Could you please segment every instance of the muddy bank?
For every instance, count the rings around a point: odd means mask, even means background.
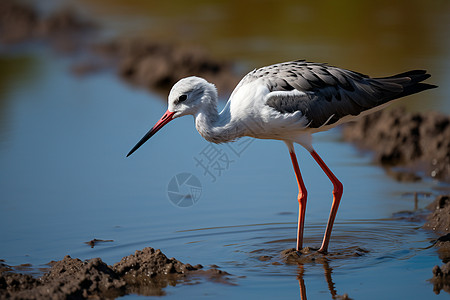
[[[141,37],[126,38],[116,37],[107,41],[96,39],[100,32],[100,28],[95,22],[81,16],[72,9],[68,8],[54,12],[47,16],[40,15],[33,6],[10,0],[1,0],[0,5],[0,43],[6,46],[34,41],[44,41],[60,51],[70,53],[76,51],[84,54],[73,64],[72,71],[77,75],[84,75],[106,69],[114,69],[120,77],[133,85],[167,93],[167,91],[175,82],[184,77],[191,76],[200,76],[214,83],[220,92],[229,93],[239,81],[230,62],[211,58],[205,50],[199,47],[189,47],[164,43]]]
[[[201,76],[216,84],[219,90],[230,93],[240,78],[233,72],[233,63],[211,58],[203,49],[196,47],[184,47],[150,40],[146,38],[127,38],[117,37],[107,41],[81,43],[79,39],[100,31],[99,26],[89,19],[79,16],[74,10],[66,9],[42,16],[32,6],[9,0],[1,0],[0,5],[0,42],[6,45],[28,41],[38,37],[52,44],[66,45],[62,48],[69,49],[79,47],[85,52],[81,59],[74,63],[72,70],[80,75],[107,68],[116,69],[119,75],[128,82],[138,86],[158,90],[163,89],[165,96],[170,87],[181,78],[192,75]],[[362,148],[374,151],[376,161],[386,166],[399,166],[414,173],[421,170],[428,176],[450,182],[450,118],[436,113],[411,113],[401,109],[383,110],[344,127],[343,136],[345,140],[356,143]],[[405,176],[391,168],[391,173],[401,179],[412,180],[418,179],[417,174]]]
[[[137,84],[141,84],[145,86],[148,85],[153,85],[152,81],[156,82],[155,85],[158,85],[158,82],[170,82],[170,80],[160,80],[157,78],[161,78],[168,77],[164,75],[162,76],[156,76],[151,82],[146,84],[145,81],[138,81],[141,80],[146,80],[145,76],[137,77],[137,81],[133,74],[141,73],[144,74],[146,73],[143,71],[135,71],[140,68],[135,66],[140,66],[147,56],[147,54],[143,54],[141,58],[135,60],[137,61],[128,64],[132,66],[131,69],[127,67],[122,70],[125,70],[120,72],[125,74],[122,76],[127,76],[131,78],[130,81],[136,80]],[[125,41],[120,43],[121,46],[115,46],[112,42],[110,46],[107,42],[104,47],[97,47],[99,48],[94,47],[98,52],[105,51],[104,57],[112,57],[111,61],[114,60],[114,57],[117,57],[118,65],[120,65],[121,60],[126,61],[125,57],[129,57],[133,58],[133,55],[125,55],[120,53],[128,51],[125,45]],[[142,47],[144,49],[150,46],[145,46],[139,45],[141,46],[133,46],[134,50],[129,53],[134,53],[139,52]],[[266,255],[265,257],[260,258],[266,260],[269,258]],[[90,67],[95,69],[95,64],[91,64],[92,67]],[[158,52],[164,52],[162,47]],[[149,68],[153,66],[152,64],[148,64]],[[112,50],[108,50],[108,47],[112,48]],[[124,63],[125,67],[129,65]],[[90,66],[87,63],[86,66]],[[130,69],[132,71],[126,71]],[[161,74],[165,74],[162,71]],[[130,41],[126,43],[131,43]],[[120,289],[120,285],[118,288]]]
[[[25,42],[36,41],[44,41],[48,42],[57,49],[70,52],[83,46],[82,41],[95,31],[97,25],[92,21],[82,17],[69,8],[55,12],[46,16],[39,14],[33,6],[10,0],[2,0],[0,3],[0,43],[7,45],[11,45]]]
[[[443,290],[448,293],[450,293],[450,262],[447,262],[447,263],[441,266],[442,267],[436,266],[433,269],[433,277],[430,281],[433,283],[434,287],[434,289],[433,289],[436,294],[440,294],[440,291]]]
[[[440,195],[431,203],[426,208],[433,212],[428,216],[427,221],[424,225],[423,228],[435,231],[438,235],[450,233],[450,195]]]
[[[119,38],[110,41],[96,44],[91,47],[94,56],[74,66],[74,70],[78,73],[83,73],[83,70],[90,70],[98,64],[98,58],[109,63],[112,67],[116,69],[119,75],[128,82],[134,85],[155,90],[163,90],[166,95],[167,90],[180,79],[186,77],[195,75],[196,76],[202,77],[215,84],[220,92],[229,93],[237,83],[239,79],[234,73],[232,64],[228,62],[211,58],[204,49],[197,47],[186,47],[156,42],[148,39],[138,38]]]
[[[149,247],[123,258],[112,266],[105,264],[99,257],[85,261],[67,256],[60,261],[48,263],[52,267],[43,276],[36,278],[29,275],[14,272],[12,268],[2,263],[0,265],[0,298],[23,299],[84,299],[89,298],[102,299],[106,298],[110,299],[129,294],[136,294],[148,296],[157,296],[166,294],[163,289],[169,285],[173,286],[188,282],[190,284],[199,283],[198,279],[204,279],[227,284],[232,284],[227,273],[216,268],[206,270],[200,265],[185,264],[173,258],[168,258],[160,251]]]
[[[433,245],[436,249],[440,259],[443,261],[444,265],[440,267],[436,265],[433,269],[433,277],[431,281],[434,285],[434,292],[439,293],[442,289],[450,293],[450,195],[440,195],[426,208],[432,211],[423,227],[423,228],[434,231],[439,238],[434,241]]]
[[[450,182],[450,117],[433,112],[427,113],[412,113],[400,108],[389,110],[383,110],[370,115],[356,122],[347,124],[343,129],[343,136],[345,140],[355,143],[360,147],[374,152],[375,161],[387,167],[398,167],[410,175],[405,177],[404,172],[392,171],[400,179],[417,179],[418,174],[423,174],[444,181]]]
[[[304,247],[301,251],[297,252],[295,248],[287,249],[281,252],[281,259],[287,264],[292,264],[319,263],[327,263],[333,260],[345,259],[353,257],[357,257],[364,256],[371,251],[358,247],[351,247],[337,251],[335,251],[325,254],[319,252],[315,249],[310,247]]]
[[[387,173],[398,180],[413,181],[419,180],[423,177],[431,177],[443,181],[450,182],[450,117],[435,112],[423,113],[412,113],[400,108],[389,110],[383,110],[367,116],[356,122],[347,124],[343,128],[343,136],[346,141],[354,142],[360,148],[374,152],[374,161],[386,167]],[[437,250],[439,257],[445,264],[441,267],[435,266],[432,271],[434,277],[430,280],[433,284],[435,293],[439,294],[441,290],[450,292],[450,277],[449,273],[450,267],[450,195],[440,195],[426,208],[431,212],[426,218],[423,228],[434,232],[439,238],[432,244]],[[413,213],[414,218],[423,218]]]
[[[431,272],[433,276],[430,281],[433,285],[433,289],[436,294],[438,294],[443,290],[446,292],[450,293],[450,195],[438,195],[434,201],[427,206],[425,210],[405,211],[394,214],[394,218],[404,220],[410,222],[418,222],[423,224],[422,228],[432,231],[439,237],[435,240],[433,240],[428,248],[435,248],[439,257],[442,261],[445,264],[441,266],[435,265]],[[292,256],[296,259],[295,253],[291,252],[286,256],[292,260]]]
[[[449,182],[450,178],[450,117],[436,113],[414,113],[408,112],[401,108],[389,110],[383,110],[368,116],[356,122],[347,124],[343,129],[343,135],[344,139],[355,143],[360,147],[374,152],[374,158],[376,162],[386,167],[389,174],[400,180],[416,181],[420,179],[423,175]],[[433,277],[431,281],[434,285],[434,290],[437,294],[442,290],[450,292],[450,263],[450,195],[440,195],[426,208],[431,212],[426,218],[423,228],[432,231],[439,237],[433,245],[437,250],[439,257],[445,264],[441,267],[437,266],[433,267]]]

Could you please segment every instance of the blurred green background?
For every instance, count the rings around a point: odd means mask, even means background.
[[[433,102],[424,106],[415,96],[408,104],[412,110],[440,110],[450,114],[450,106],[446,104],[450,92],[446,85],[450,80],[450,40],[447,33],[450,28],[450,1],[445,0],[427,1],[358,1],[354,0],[336,1],[290,1],[286,0],[272,1],[199,1],[97,0],[65,1],[45,0],[37,4],[44,13],[69,5],[103,25],[107,35],[142,37],[183,46],[196,46],[207,49],[213,58],[235,62],[238,73],[243,74],[256,67],[289,60],[300,59],[323,62],[375,76],[389,75],[412,69],[426,69],[433,75],[432,82],[440,86],[439,90],[433,92]]]

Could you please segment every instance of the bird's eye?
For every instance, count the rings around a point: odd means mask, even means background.
[[[185,101],[187,99],[187,95],[186,94],[182,94],[184,95],[179,96],[178,101],[181,102]]]

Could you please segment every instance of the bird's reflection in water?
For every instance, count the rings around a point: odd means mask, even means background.
[[[299,283],[300,293],[300,298],[301,300],[305,300],[307,299],[306,294],[306,288],[305,283],[303,278],[304,274],[304,266],[303,264],[299,264],[298,267],[298,273],[297,278]]]
[[[335,285],[332,279],[332,273],[333,271],[329,264],[327,260],[321,260],[320,262],[323,266],[325,278],[331,295],[331,299],[350,300],[351,298],[346,294],[342,295],[338,295],[336,290]],[[298,263],[298,273],[297,277],[299,285],[300,293],[300,300],[307,300],[306,286],[304,278],[305,271],[305,267],[303,263]]]

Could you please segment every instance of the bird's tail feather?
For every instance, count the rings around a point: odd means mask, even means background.
[[[437,87],[438,86],[430,84],[424,83],[421,82],[427,79],[432,76],[426,73],[426,70],[413,70],[406,72],[387,77],[377,78],[373,78],[377,81],[385,85],[394,84],[398,84],[402,86],[403,90],[402,92],[394,96],[391,100],[414,94],[419,92]]]

